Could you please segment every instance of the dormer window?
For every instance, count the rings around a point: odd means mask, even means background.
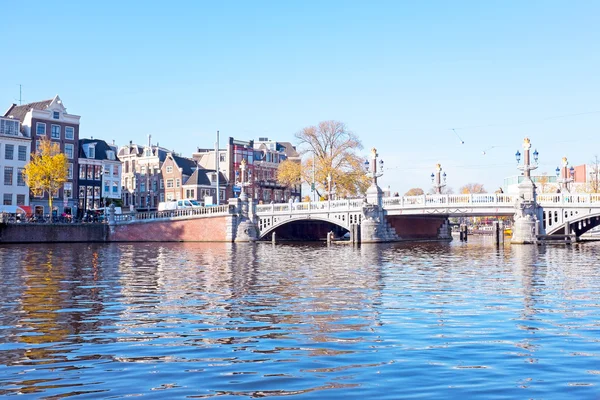
[[[114,151],[110,150],[108,150],[106,151],[107,159],[110,160],[115,160],[115,155]]]
[[[53,119],[59,119],[60,117],[60,113],[58,111],[54,111],[53,114]]]
[[[88,151],[88,158],[93,159],[95,158],[95,146],[89,146]]]

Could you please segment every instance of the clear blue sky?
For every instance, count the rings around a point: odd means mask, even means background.
[[[212,147],[215,130],[221,130],[222,144],[229,135],[243,140],[264,136],[293,143],[293,133],[327,118],[342,121],[363,140],[365,156],[375,146],[387,164],[382,184],[402,193],[412,187],[429,188],[434,164],[440,161],[448,176],[448,185],[455,189],[468,182],[481,182],[491,191],[500,186],[504,177],[516,174],[514,154],[527,135],[540,153],[540,170],[552,173],[564,155],[575,165],[589,162],[600,150],[600,51],[600,1],[537,1],[212,1],[134,2],[40,1],[12,2],[3,8],[3,21],[0,27],[5,60],[1,65],[0,96],[4,110],[19,97],[19,84],[23,85],[23,102],[47,99],[59,94],[70,112],[82,116],[81,137],[101,138],[121,145],[131,141],[145,143],[148,133],[163,146],[189,156],[195,146]],[[465,141],[462,145],[452,129]]]

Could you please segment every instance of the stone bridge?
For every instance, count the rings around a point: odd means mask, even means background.
[[[422,239],[450,240],[448,219],[453,217],[496,216],[516,216],[522,200],[518,195],[500,194],[467,194],[463,195],[433,195],[390,197],[377,199],[381,206],[362,199],[258,205],[251,200],[232,199],[229,205],[195,209],[115,215],[111,222],[114,240],[160,240],[243,241],[269,239],[274,231],[280,239],[322,239],[332,230],[339,236],[349,231],[355,242],[377,242]],[[540,223],[535,227],[535,235],[572,234],[579,236],[596,226],[600,225],[600,194],[563,194],[537,194],[535,216]]]

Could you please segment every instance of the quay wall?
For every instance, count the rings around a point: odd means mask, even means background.
[[[67,242],[104,242],[107,240],[108,226],[103,224],[17,224],[8,224],[2,223],[0,226],[0,243],[44,243]]]
[[[440,229],[447,219],[446,217],[431,217],[409,216],[386,216],[386,220],[394,229],[397,235],[401,237],[404,240],[432,240],[439,239]]]
[[[183,241],[188,242],[232,242],[231,237],[228,238],[228,229],[231,225],[230,216],[214,216],[216,217],[191,219],[183,220],[171,220],[157,221],[153,220],[132,222],[127,224],[110,225],[107,241],[114,242],[179,242]]]

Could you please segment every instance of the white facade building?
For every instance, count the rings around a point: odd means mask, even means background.
[[[2,173],[0,184],[0,205],[11,206],[21,205],[28,206],[30,202],[29,195],[29,189],[26,185],[23,175],[23,171],[26,165],[30,160],[30,156],[31,138],[20,131],[20,121],[17,119],[0,117],[0,170]]]

